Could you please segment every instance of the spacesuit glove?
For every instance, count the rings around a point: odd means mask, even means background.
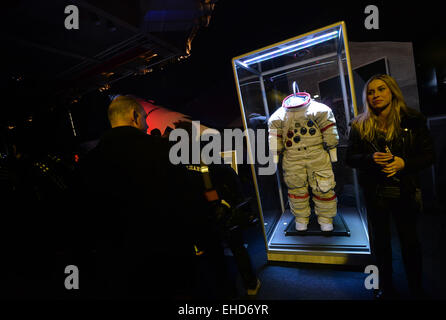
[[[333,162],[337,162],[337,148],[335,147],[336,148],[329,149],[329,155],[332,163]]]

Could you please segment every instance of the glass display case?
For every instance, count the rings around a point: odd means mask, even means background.
[[[346,32],[346,27],[344,21],[301,35],[234,58],[232,62],[244,129],[267,130],[268,119],[277,109],[281,108],[283,100],[295,92],[305,92],[310,94],[312,100],[322,103],[330,107],[335,117],[339,138],[337,153],[338,161],[332,163],[336,184],[335,190],[337,197],[337,215],[333,221],[334,229],[328,233],[320,230],[314,214],[314,203],[310,201],[312,212],[307,231],[297,231],[289,205],[287,187],[284,182],[281,161],[277,165],[277,170],[271,174],[259,174],[260,163],[256,161],[255,146],[260,143],[268,143],[268,135],[247,135],[248,143],[248,155],[254,160],[251,168],[264,234],[268,260],[336,264],[357,264],[369,259],[370,251],[366,212],[361,189],[358,184],[356,171],[345,164],[345,156],[348,138],[348,127],[350,120],[357,115],[357,107]],[[265,141],[259,141],[259,137],[265,137]]]

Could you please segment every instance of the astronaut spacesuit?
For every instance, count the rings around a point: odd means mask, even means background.
[[[289,96],[284,99],[281,107],[275,111],[268,121],[270,150],[277,155],[283,151],[283,172],[284,180],[288,188],[288,195],[291,211],[295,217],[297,231],[306,231],[311,211],[309,201],[308,184],[312,189],[315,212],[322,231],[333,231],[332,221],[337,212],[337,199],[334,191],[335,181],[331,163],[337,161],[336,154],[336,149],[339,139],[334,114],[329,107],[312,99],[308,93],[300,92]]]

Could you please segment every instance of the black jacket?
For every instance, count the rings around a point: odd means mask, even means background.
[[[110,248],[128,246],[132,249],[153,252],[167,251],[173,254],[189,250],[200,237],[201,228],[200,223],[201,206],[203,201],[201,192],[192,187],[186,169],[172,164],[169,159],[169,146],[165,139],[148,135],[135,128],[126,126],[114,128],[105,133],[97,147],[90,152],[83,165],[86,187],[93,204],[88,206],[92,209],[91,221],[97,246],[105,245]]]
[[[423,169],[433,164],[434,158],[434,153],[433,142],[427,127],[425,117],[420,113],[413,109],[409,109],[408,114],[402,114],[401,123],[402,132],[400,137],[396,141],[398,151],[392,153],[396,156],[401,157],[405,163],[405,167],[397,175],[401,192],[401,197],[413,197],[418,184],[418,178],[417,174]],[[379,145],[379,143],[371,143],[361,138],[357,129],[352,125],[349,138],[346,161],[348,166],[359,169],[359,181],[364,190],[367,199],[376,195],[378,185],[383,183],[385,176],[381,171],[381,166],[375,163],[373,159],[373,153],[377,152],[373,145]],[[383,149],[378,151],[385,152]]]

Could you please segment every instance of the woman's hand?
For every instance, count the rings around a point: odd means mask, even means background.
[[[385,165],[382,170],[382,172],[387,173],[388,173],[387,177],[390,177],[394,175],[405,167],[405,163],[403,159],[399,157],[395,156],[394,157],[394,161]]]
[[[405,163],[403,159],[399,157],[395,156],[394,156],[389,152],[385,153],[379,152],[375,152],[373,155],[373,160],[378,164],[382,166],[383,168],[381,171],[388,174],[387,177],[390,177],[394,175],[405,167]]]
[[[388,165],[387,164],[393,159],[393,155],[391,153],[375,152],[373,155],[373,159],[375,162],[376,163],[382,166]]]

